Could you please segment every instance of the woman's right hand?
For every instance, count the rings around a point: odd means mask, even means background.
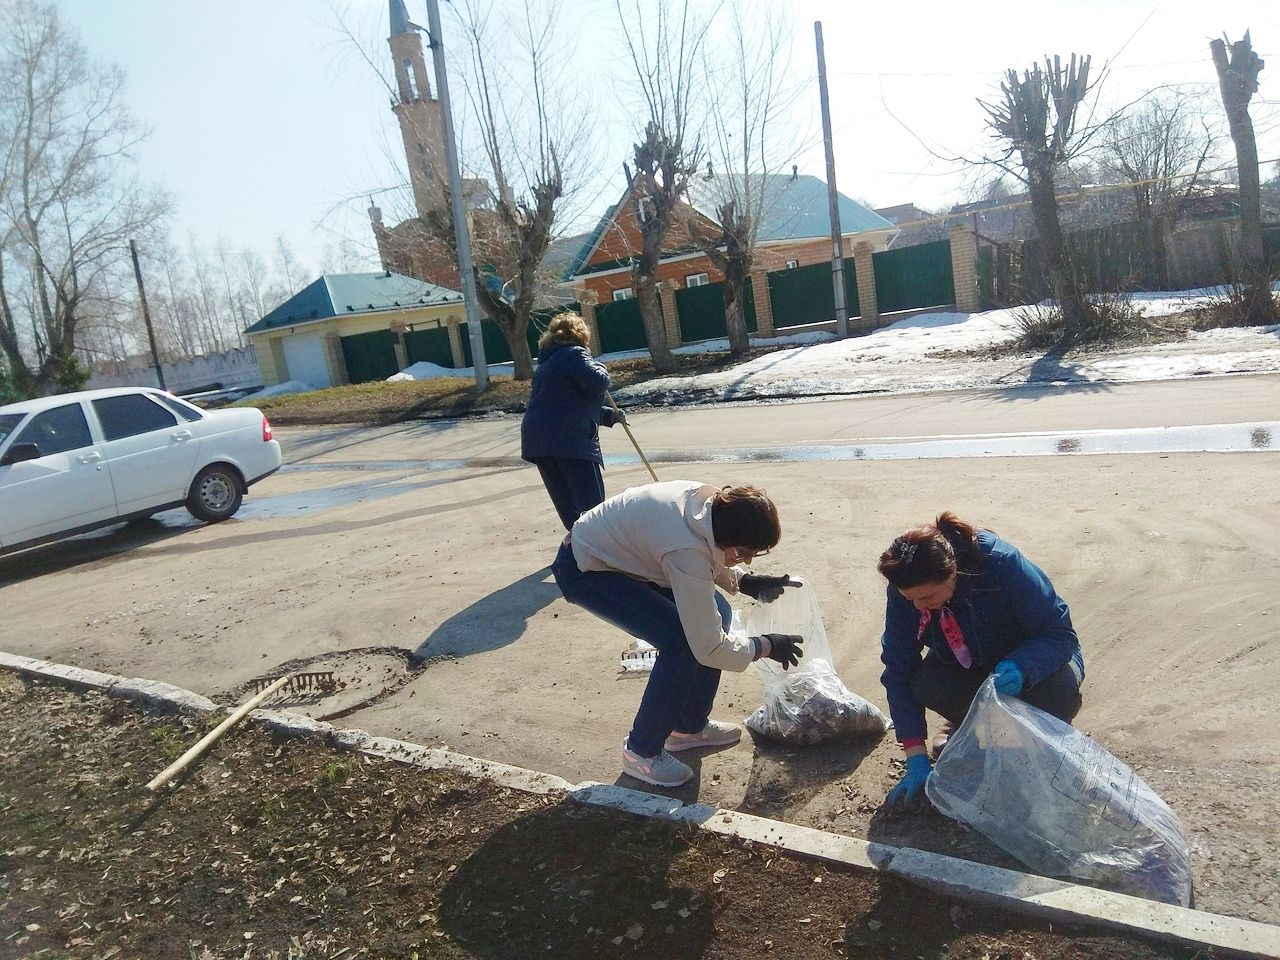
[[[798,663],[802,653],[803,636],[799,635],[777,634],[764,634],[757,638],[760,642],[761,652],[761,658],[771,659],[781,664],[785,671]]]

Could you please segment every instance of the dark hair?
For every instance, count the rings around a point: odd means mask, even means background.
[[[712,500],[712,523],[715,542],[720,548],[741,547],[758,551],[769,550],[782,538],[777,508],[764,491],[751,486],[733,487],[726,486],[716,493]]]
[[[976,572],[980,563],[976,528],[948,511],[938,516],[935,522],[910,529],[895,539],[879,558],[878,569],[894,588],[903,589],[945,581],[955,572]]]

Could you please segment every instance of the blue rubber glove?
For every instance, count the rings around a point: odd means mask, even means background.
[[[1006,659],[999,662],[992,672],[995,688],[999,693],[1009,696],[1017,696],[1023,688],[1024,678],[1021,668],[1011,660]]]
[[[890,805],[902,804],[912,800],[921,793],[932,771],[932,766],[927,754],[916,754],[906,757],[906,773],[902,780],[895,787],[891,789],[886,798],[886,803]]]

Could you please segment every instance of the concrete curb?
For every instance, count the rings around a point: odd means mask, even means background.
[[[448,770],[492,781],[510,789],[542,795],[562,794],[573,802],[689,825],[711,833],[741,838],[819,861],[896,876],[956,898],[1038,918],[1102,927],[1138,934],[1197,949],[1212,949],[1261,960],[1280,959],[1280,927],[1175,906],[909,848],[894,847],[733,811],[592,781],[574,785],[560,777],[350,729],[343,729],[288,711],[256,710],[249,718],[287,736],[326,736],[334,746],[424,768]],[[0,652],[0,666],[29,677],[130,699],[164,710],[203,713],[224,711],[205,697],[164,683],[125,678]]]

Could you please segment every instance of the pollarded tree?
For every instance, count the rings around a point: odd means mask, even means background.
[[[94,66],[81,42],[64,28],[53,5],[6,4],[0,12],[0,142],[5,146],[0,162],[0,340],[13,386],[22,394],[45,394],[79,386],[87,375],[75,353],[77,328],[102,276],[128,262],[128,239],[148,232],[166,212],[166,202],[130,175],[131,150],[143,136],[121,100],[125,76],[119,68]]]
[[[634,172],[631,185],[637,204],[637,224],[641,237],[641,249],[632,264],[632,280],[655,370],[672,373],[677,366],[667,340],[659,299],[657,274],[664,246],[674,225],[689,212],[685,201],[691,177],[701,164],[704,151],[693,109],[693,93],[698,86],[707,25],[691,16],[687,1],[681,4],[677,12],[674,4],[651,4],[643,0],[634,0],[628,5],[615,1],[636,83],[647,110],[643,136],[633,147]]]
[[[1250,35],[1247,30],[1243,39],[1231,44],[1229,55],[1225,40],[1211,40],[1210,49],[1218,76],[1221,95],[1236,153],[1240,188],[1241,232],[1241,265],[1245,288],[1246,314],[1253,323],[1272,323],[1277,313],[1265,262],[1261,224],[1260,173],[1256,138],[1249,112],[1249,102],[1258,89],[1258,76],[1265,64],[1252,48]]]
[[[988,125],[1003,146],[1002,155],[993,162],[1027,186],[1034,223],[1044,254],[1051,288],[1063,314],[1064,346],[1078,341],[1098,318],[1071,263],[1059,217],[1056,184],[1057,171],[1079,156],[1100,128],[1096,126],[1077,127],[1077,116],[1090,90],[1089,77],[1090,58],[1072,55],[1067,66],[1056,56],[1021,72],[1010,69],[1001,85],[1001,98],[994,102],[978,101],[988,115]],[[1016,155],[1018,164],[1010,164]]]

